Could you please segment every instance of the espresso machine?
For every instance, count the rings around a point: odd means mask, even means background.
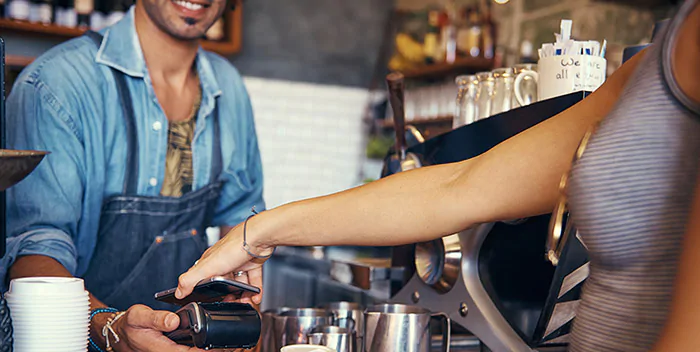
[[[588,276],[588,259],[586,249],[576,235],[563,242],[558,263],[554,264],[545,257],[550,214],[525,219],[514,219],[493,223],[481,224],[452,235],[428,242],[392,247],[391,267],[402,275],[395,276],[391,284],[391,302],[420,306],[434,312],[445,312],[453,322],[467,330],[481,342],[482,349],[494,351],[554,351],[566,349],[570,331],[580,297],[582,284]],[[519,108],[467,125],[408,148],[405,144],[401,86],[389,76],[388,80],[397,133],[397,145],[384,161],[383,177],[412,168],[456,162],[480,155],[505,140],[565,110],[584,98],[588,92],[573,93]]]

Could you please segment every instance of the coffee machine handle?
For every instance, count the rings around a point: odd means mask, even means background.
[[[442,352],[450,352],[451,336],[451,319],[447,314],[440,312],[437,313],[432,313],[430,317],[442,318],[443,322],[443,327],[442,331],[443,335],[442,342]]]

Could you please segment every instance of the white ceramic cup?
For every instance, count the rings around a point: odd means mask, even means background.
[[[280,352],[337,352],[337,351],[329,347],[317,345],[301,344],[293,345],[286,346],[281,348]]]
[[[10,283],[8,292],[12,296],[24,297],[29,296],[56,296],[83,297],[86,293],[83,280],[78,278],[58,277],[26,277],[28,278],[13,279]]]
[[[606,71],[607,63],[605,59],[599,56],[585,55],[561,55],[547,57],[540,59],[538,63],[538,100],[544,100],[579,91],[594,91],[602,85],[606,78]]]
[[[32,277],[11,280],[9,290],[6,296],[13,323],[14,350],[23,352],[48,351],[60,352],[65,351],[87,351],[89,332],[89,317],[90,313],[89,296],[85,290],[84,281],[78,278],[46,277]]]

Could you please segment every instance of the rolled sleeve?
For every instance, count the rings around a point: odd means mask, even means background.
[[[54,229],[36,229],[17,236],[8,238],[7,243],[7,251],[0,267],[0,275],[6,278],[7,272],[17,259],[22,256],[33,255],[42,255],[52,258],[57,261],[67,269],[71,274],[75,275],[77,268],[77,250],[70,236],[60,230]],[[3,292],[6,287],[2,287]],[[7,281],[2,279],[3,283]]]
[[[14,87],[7,104],[8,116],[7,122],[9,147],[13,149],[45,150],[50,152],[33,172],[7,192],[7,211],[8,255],[3,260],[2,277],[5,278],[8,270],[18,257],[29,255],[43,255],[55,259],[74,275],[77,275],[78,261],[79,230],[84,192],[84,153],[80,123],[74,119],[64,103],[54,93],[47,84],[36,77],[25,75]]]

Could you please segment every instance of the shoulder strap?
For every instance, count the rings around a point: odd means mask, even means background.
[[[137,195],[139,162],[138,153],[138,145],[137,134],[134,115],[133,104],[126,81],[123,73],[119,72],[112,68],[111,70],[115,80],[120,101],[122,108],[126,126],[127,142],[127,164],[124,182],[124,186],[123,191],[124,195]],[[103,36],[99,33],[89,30],[84,35],[92,40],[99,49],[102,43]]]

